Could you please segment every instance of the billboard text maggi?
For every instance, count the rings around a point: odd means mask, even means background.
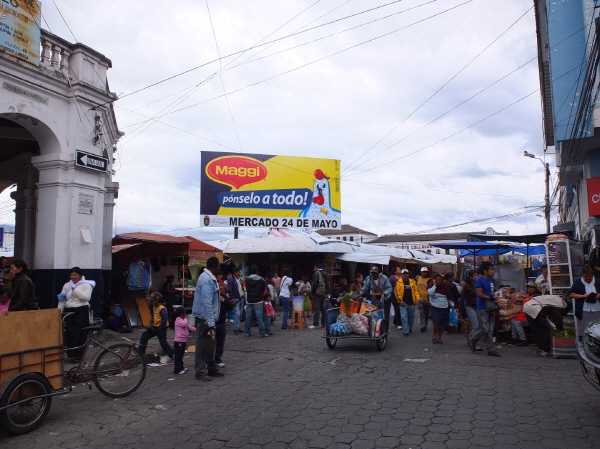
[[[278,156],[251,154],[242,155],[207,152],[202,152],[201,193],[201,212],[205,226],[281,227],[341,229],[340,160],[285,156]]]

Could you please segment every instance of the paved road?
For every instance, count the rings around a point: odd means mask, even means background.
[[[77,386],[72,394],[55,398],[44,425],[28,436],[10,437],[0,432],[0,448],[7,449],[110,447],[115,448],[243,448],[252,449],[303,448],[356,449],[381,448],[421,449],[454,448],[592,448],[600,445],[600,393],[586,383],[575,360],[556,360],[533,357],[534,348],[501,348],[502,358],[492,358],[483,353],[472,354],[468,349],[463,334],[445,336],[445,345],[432,345],[430,334],[415,334],[406,338],[394,329],[385,352],[377,352],[374,343],[339,344],[334,350],[328,349],[318,330],[277,330],[273,338],[245,337],[228,334],[225,356],[225,377],[208,382],[197,382],[191,372],[181,376],[172,375],[172,365],[150,369],[142,388],[128,398],[115,400],[82,386]]]

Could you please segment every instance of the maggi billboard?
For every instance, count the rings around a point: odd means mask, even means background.
[[[40,61],[40,37],[41,15],[41,4],[36,0],[0,0],[0,45],[9,54],[39,67]]]
[[[201,200],[200,209],[204,226],[270,227],[285,228],[341,229],[340,160],[287,156],[202,152],[201,161]]]

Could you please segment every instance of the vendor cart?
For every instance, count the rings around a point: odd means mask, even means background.
[[[382,309],[371,311],[368,319],[369,325],[369,332],[368,336],[364,336],[355,334],[351,334],[344,336],[335,336],[330,334],[330,325],[336,322],[340,312],[339,308],[328,309],[327,316],[327,324],[323,338],[325,338],[327,345],[330,349],[334,349],[337,344],[338,340],[357,341],[374,341],[378,350],[382,351],[386,348],[388,333],[388,323],[385,319],[384,310]],[[379,330],[374,324],[380,321]]]
[[[142,356],[134,342],[116,344],[109,347],[89,336],[84,345],[71,349],[84,348],[79,364],[64,373],[63,321],[60,308],[51,309],[0,313],[0,426],[12,435],[21,435],[33,431],[43,422],[49,411],[54,396],[70,392],[72,388],[65,388],[63,381],[80,382],[88,377],[92,379],[98,390],[107,396],[114,398],[124,397],[137,389],[144,380],[146,369]],[[102,328],[103,322],[81,329],[88,332],[96,332]],[[98,354],[86,359],[86,354],[91,345]]]

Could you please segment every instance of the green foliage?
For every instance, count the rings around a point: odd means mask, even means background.
[[[553,332],[553,336],[559,338],[575,338],[576,336],[576,332],[574,328],[564,328],[564,330],[562,331],[555,331]]]

